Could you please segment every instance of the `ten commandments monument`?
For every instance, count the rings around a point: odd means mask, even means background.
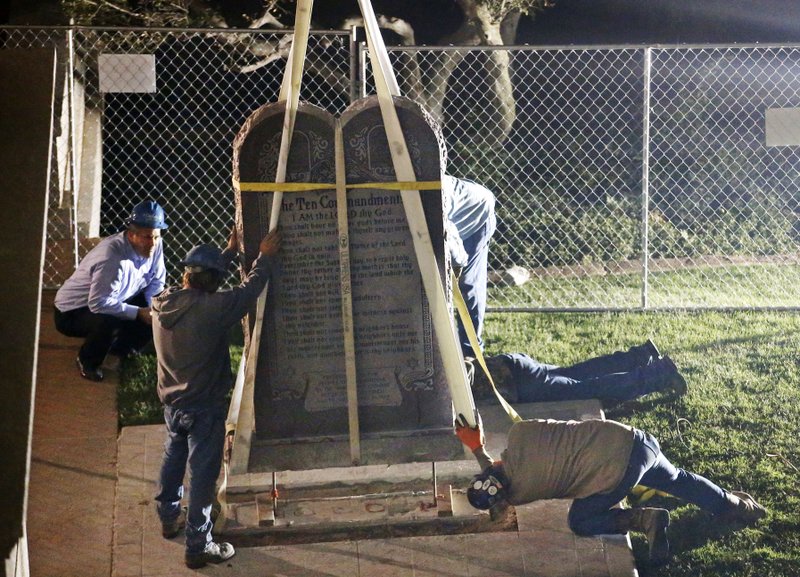
[[[452,432],[452,405],[412,242],[376,97],[356,101],[340,118],[347,196],[349,279],[341,277],[337,215],[335,117],[309,104],[299,105],[286,172],[286,183],[299,183],[298,190],[283,193],[279,223],[284,239],[280,263],[269,285],[254,383],[255,428],[249,463],[251,472],[350,465],[347,449],[348,408],[341,299],[343,286],[352,293],[358,409],[363,465],[449,458],[462,454],[459,442]],[[244,242],[246,264],[253,261],[259,242],[269,227],[274,192],[262,192],[275,181],[284,115],[283,102],[261,106],[246,122],[234,144],[234,179],[239,183],[236,198],[239,233]],[[395,103],[418,182],[439,181],[444,152],[441,136],[421,109],[408,99],[396,98]],[[420,191],[426,218],[443,282],[447,268],[441,190]],[[248,329],[252,331],[256,310],[248,316]]]

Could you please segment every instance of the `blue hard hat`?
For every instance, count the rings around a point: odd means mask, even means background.
[[[493,466],[474,476],[467,490],[467,497],[470,504],[477,509],[484,510],[489,509],[499,502],[505,500],[507,493],[507,487],[508,483],[505,476],[502,471]]]
[[[183,266],[192,267],[198,267],[204,270],[210,269],[225,273],[226,268],[222,261],[220,249],[212,245],[204,244],[193,247],[189,252],[184,259],[179,263]]]
[[[163,208],[157,203],[151,200],[147,200],[135,205],[130,216],[125,222],[126,226],[133,224],[142,228],[159,229],[167,229],[168,227],[165,221],[165,214]]]

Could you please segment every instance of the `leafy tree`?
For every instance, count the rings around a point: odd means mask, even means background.
[[[471,46],[502,46],[514,43],[520,18],[526,14],[532,16],[550,5],[548,0],[377,0],[375,5],[381,27],[395,43],[405,45],[417,44]],[[61,0],[62,11],[78,25],[168,27],[240,28],[285,30],[293,25],[295,0]],[[406,95],[424,104],[437,120],[444,121],[444,104],[451,77],[467,55],[463,52],[456,51],[438,55],[424,68],[416,59],[406,63],[402,84]],[[495,116],[488,125],[498,127],[486,139],[488,145],[504,142],[516,118],[516,108],[510,74],[510,61],[507,51],[495,50],[481,61],[485,76],[486,97]],[[312,26],[346,28],[360,24],[360,15],[356,1],[317,2],[314,8]],[[251,72],[287,56],[291,37],[281,40],[268,40],[246,46],[257,58],[242,71]],[[335,90],[346,91],[349,83],[336,68],[323,61],[308,61],[308,71],[325,79]],[[235,36],[225,35],[232,51],[242,48]]]

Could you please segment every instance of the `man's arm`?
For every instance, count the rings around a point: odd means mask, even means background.
[[[148,304],[150,304],[153,296],[157,295],[164,289],[166,280],[166,270],[163,255],[163,241],[161,241],[154,254],[153,259],[153,267],[151,272],[150,280],[144,291],[144,296]],[[147,313],[149,317],[149,309]]]
[[[122,270],[121,259],[113,250],[107,250],[105,254],[99,256],[97,264],[93,266],[90,272],[90,284],[87,305],[91,312],[98,314],[105,314],[129,320],[137,319],[138,307],[127,304],[120,300],[124,274]]]
[[[485,448],[485,438],[481,420],[479,416],[477,425],[474,427],[470,427],[463,415],[459,414],[456,420],[455,426],[456,434],[462,442],[470,449],[477,460],[482,470],[492,465],[494,461]]]
[[[225,317],[220,321],[226,324],[236,322],[242,318],[249,308],[256,300],[266,284],[271,274],[271,259],[277,255],[283,240],[279,231],[272,231],[263,238],[259,246],[259,254],[253,263],[252,267],[246,278],[241,285],[225,292],[228,300],[225,312]]]
[[[230,230],[226,248],[222,252],[221,256],[222,262],[227,264],[233,260],[233,258],[237,256],[239,248],[238,238],[235,225],[232,225]]]

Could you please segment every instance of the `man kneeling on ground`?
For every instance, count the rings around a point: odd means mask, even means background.
[[[542,499],[573,498],[567,521],[573,532],[579,535],[622,534],[631,531],[645,533],[648,543],[651,562],[656,565],[666,563],[670,557],[667,534],[669,511],[661,508],[640,508],[622,509],[616,507],[636,485],[643,485],[689,502],[712,514],[716,523],[754,524],[767,513],[748,493],[724,490],[706,478],[675,467],[661,451],[658,441],[648,433],[614,421],[606,420],[564,421],[535,419],[516,422],[509,431],[507,448],[502,452],[502,461],[494,461],[485,449],[482,425],[469,428],[461,414],[456,424],[456,433],[464,444],[471,449],[483,470],[473,478],[466,493],[472,507],[485,510],[504,503],[519,505]]]

